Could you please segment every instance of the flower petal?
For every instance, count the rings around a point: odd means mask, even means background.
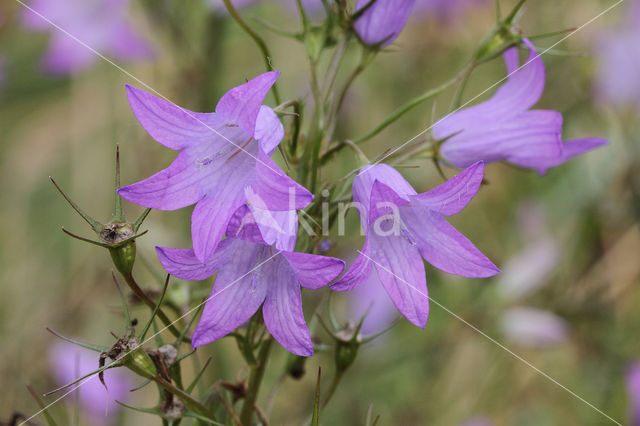
[[[467,277],[487,277],[495,275],[499,272],[498,268],[485,256],[465,237],[452,226],[438,213],[430,210],[423,206],[413,204],[400,209],[403,222],[408,230],[408,236],[417,246],[425,260],[434,266],[446,272]]]
[[[54,34],[51,39],[49,47],[43,59],[43,66],[46,72],[58,75],[62,75],[81,72],[85,70],[97,61],[94,53],[80,45],[73,39],[64,34]]]
[[[560,155],[562,150],[561,143],[562,117],[557,111],[539,110],[531,110],[506,120],[498,120],[490,119],[452,137],[442,144],[440,153],[443,157],[456,167],[467,167],[479,161],[483,161],[487,163],[505,160],[514,164],[524,167],[534,167]]]
[[[264,266],[264,280],[270,284],[263,307],[263,314],[266,327],[275,339],[290,352],[299,356],[313,356],[313,346],[303,313],[300,287],[293,271],[284,258],[280,256]]]
[[[348,270],[346,274],[341,277],[338,281],[330,286],[332,290],[339,291],[349,291],[357,287],[369,277],[372,271],[368,248],[368,237],[363,248],[358,257]]]
[[[192,343],[194,348],[210,343],[226,335],[250,319],[264,301],[267,289],[267,283],[262,278],[262,267],[256,269],[265,259],[265,247],[254,243],[232,239],[230,249],[233,253],[226,262],[221,265],[210,297],[207,301],[201,318],[192,337]]]
[[[250,208],[246,204],[242,204],[235,212],[229,222],[226,231],[227,237],[269,245],[264,240],[260,229]]]
[[[236,211],[245,201],[242,192],[239,193],[231,191],[225,191],[222,186],[220,192],[211,192],[197,204],[192,214],[191,228],[193,244],[193,248],[196,256],[201,262],[206,262],[213,254],[218,246],[224,235],[231,218]]]
[[[255,221],[264,241],[268,245],[274,245],[277,249],[282,250],[293,251],[296,243],[298,228],[298,216],[296,210],[280,211],[274,211],[261,209],[252,204],[249,207],[255,219]]]
[[[484,102],[458,111],[444,117],[433,126],[433,134],[436,139],[441,140],[461,131],[471,131],[474,127],[488,123],[505,120],[525,111],[536,103],[541,97],[545,84],[545,71],[544,64],[532,45],[527,39],[522,40],[530,50],[529,57],[520,69],[517,69],[517,46],[508,50],[504,54],[508,73],[508,80],[496,92],[493,97]]]
[[[227,257],[230,253],[229,249],[231,240],[225,240],[220,245],[212,257],[204,264],[197,259],[192,249],[176,249],[172,248],[156,247],[156,251],[161,264],[168,273],[181,279],[188,280],[203,280],[213,275],[218,269],[221,264],[226,261]]]
[[[550,159],[546,162],[542,162],[538,167],[539,173],[544,174],[548,168],[560,165],[574,157],[604,145],[605,145],[609,142],[605,139],[597,138],[583,138],[579,139],[569,140],[562,144],[562,154],[554,159]]]
[[[391,215],[393,218],[398,220],[397,224],[399,225],[399,207],[410,203],[406,199],[402,198],[391,188],[378,180],[376,180],[371,190],[371,194],[369,212],[369,224],[372,224],[381,217]]]
[[[416,201],[432,210],[444,215],[453,215],[459,213],[471,200],[476,194],[482,182],[484,174],[484,164],[481,162],[477,162],[452,178],[435,188],[427,192],[411,197],[412,202]]]
[[[302,209],[308,205],[313,199],[313,195],[305,188],[286,175],[275,162],[268,157],[264,152],[260,151],[258,155],[258,160],[256,164],[256,173],[250,189],[247,192],[247,200],[258,208],[277,211]]]
[[[354,26],[360,38],[366,43],[370,45],[375,45],[382,42],[382,47],[386,46],[395,40],[405,26],[411,10],[416,0],[377,0],[355,21]],[[358,0],[356,4],[356,10],[363,9],[371,0]]]
[[[140,89],[127,85],[126,87],[128,100],[131,108],[141,125],[153,139],[167,147],[176,150],[206,142],[215,143],[214,150],[218,150],[230,143],[227,139],[232,140],[234,145],[240,140],[245,139],[249,136],[241,136],[241,131],[237,128],[230,127],[224,122],[223,118],[213,113],[198,113],[180,107]]]
[[[144,59],[148,59],[152,57],[152,48],[148,43],[135,33],[126,21],[122,20],[121,22],[116,22],[112,30],[108,41],[110,51],[118,58],[126,61],[130,61]]]
[[[124,199],[143,206],[161,210],[174,210],[194,204],[204,196],[207,191],[198,183],[207,176],[206,171],[197,169],[194,163],[194,152],[183,149],[169,167],[139,182],[119,188],[118,192]]]
[[[224,117],[227,122],[238,124],[249,136],[256,137],[256,122],[263,102],[266,95],[277,79],[280,73],[275,71],[271,71],[260,75],[245,83],[230,90],[224,94],[217,104],[215,111]]]
[[[363,167],[354,179],[353,186],[353,198],[359,211],[361,218],[361,223],[365,224],[369,223],[368,216],[368,211],[370,207],[371,193],[374,182],[377,180],[386,185],[394,191],[401,197],[409,200],[409,195],[415,195],[416,192],[400,173],[392,167],[385,164],[377,164]]]
[[[417,249],[402,235],[379,236],[372,233],[371,238],[370,255],[379,279],[395,306],[409,322],[420,327],[425,327],[428,318],[429,304],[424,264]]]
[[[291,252],[282,251],[281,255],[288,261],[289,265],[293,270],[299,284],[306,288],[313,289],[318,289],[327,285],[340,275],[344,269],[345,263],[341,260],[336,258],[305,253]]]
[[[271,155],[284,137],[284,128],[276,113],[270,108],[270,107],[262,105],[257,118],[255,132],[255,138],[260,144],[261,149],[268,155]]]

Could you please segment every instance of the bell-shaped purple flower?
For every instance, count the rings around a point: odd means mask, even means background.
[[[241,206],[230,221],[226,239],[221,242],[213,256],[204,264],[199,261],[192,250],[173,249],[157,247],[159,259],[168,273],[183,279],[202,280],[218,272],[211,296],[206,303],[203,313],[192,338],[193,346],[198,347],[212,342],[225,336],[250,319],[261,306],[266,327],[274,338],[291,353],[301,356],[312,356],[313,346],[303,313],[300,286],[310,289],[317,289],[327,285],[341,274],[345,263],[339,259],[311,254],[293,252],[297,225],[295,212],[276,212],[271,221],[256,217],[247,206]],[[257,222],[273,224],[272,233],[290,237],[281,250],[265,241],[265,227]],[[273,212],[263,211],[266,216]]]
[[[559,112],[550,110],[533,110],[529,109],[541,98],[545,83],[545,69],[542,60],[528,39],[522,40],[530,50],[529,58],[523,67],[519,69],[518,49],[514,47],[503,53],[509,78],[489,100],[453,113],[434,125],[433,134],[437,140],[445,140],[440,149],[441,156],[449,163],[461,169],[479,161],[489,162],[505,161],[521,167],[532,168],[544,173],[547,169],[561,164],[573,157],[607,143],[605,139],[589,138],[562,141],[562,116]]]
[[[26,28],[36,31],[51,31],[51,41],[43,62],[46,71],[55,74],[70,74],[86,70],[99,59],[95,53],[74,39],[80,40],[94,50],[119,60],[130,61],[149,59],[153,52],[148,43],[138,36],[128,21],[128,12],[129,0],[96,0],[86,1],[64,0],[33,0],[28,3],[29,8],[25,8],[22,17],[22,22]],[[53,26],[50,22],[72,35],[73,38]]]
[[[396,170],[387,165],[379,164],[363,168],[353,182],[353,197],[359,208],[361,221],[365,230],[366,238],[361,254],[344,276],[331,287],[335,290],[342,291],[350,290],[362,283],[375,270],[382,285],[398,310],[412,323],[423,328],[426,324],[429,306],[423,258],[434,266],[446,272],[469,277],[489,277],[499,272],[495,265],[480,252],[470,241],[451,226],[443,217],[458,213],[466,206],[477,192],[483,177],[484,168],[482,163],[477,163],[431,191],[418,194]]]
[[[374,0],[374,3],[368,6],[371,0],[357,0],[355,11],[361,10],[364,6],[368,8],[355,21],[354,26],[358,35],[363,42],[369,45],[379,45],[384,48],[396,39],[405,26],[411,10],[415,3],[415,0]]]
[[[169,167],[144,180],[120,189],[119,193],[123,198],[146,207],[162,210],[175,210],[197,203],[192,215],[191,229],[195,255],[202,262],[207,261],[216,249],[234,212],[242,205],[250,201],[253,207],[275,211],[285,211],[303,208],[314,198],[309,192],[286,175],[270,157],[284,135],[282,124],[272,109],[261,103],[278,76],[279,72],[267,72],[226,93],[216,106],[215,113],[200,113],[188,111],[141,90],[128,86],[127,91],[131,107],[139,122],[154,139],[169,148],[181,151]]]

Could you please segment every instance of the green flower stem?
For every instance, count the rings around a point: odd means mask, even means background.
[[[322,407],[326,407],[335,393],[342,378],[344,374],[344,371],[340,372],[336,372],[334,376],[333,380],[327,393],[323,402]]]
[[[460,108],[462,101],[462,96],[467,84],[470,77],[472,73],[475,68],[475,64],[473,63],[467,67],[465,71],[461,81],[456,90],[451,106],[450,111],[452,112]]]
[[[413,99],[393,112],[389,117],[368,133],[354,140],[354,143],[358,144],[366,141],[372,138],[400,118],[406,113],[422,103],[439,94],[453,85],[465,79],[470,72],[470,69],[474,68],[475,64],[473,62],[468,65],[457,75],[451,79],[437,87],[434,88]]]
[[[271,63],[271,56],[266,44],[259,35],[252,30],[242,18],[233,5],[230,0],[223,0],[224,3],[229,13],[242,28],[254,41],[262,53],[265,63],[266,69],[269,71],[273,71],[274,69]],[[279,93],[277,88],[277,84],[274,83],[272,90],[276,104],[281,104]]]
[[[141,300],[153,311],[157,308],[155,303],[149,298],[139,286],[131,274],[122,275],[130,288],[136,295]],[[176,337],[181,337],[181,332],[177,330],[162,309],[158,308],[157,315],[161,320],[168,328],[171,333]],[[183,341],[191,342],[190,338],[185,336]]]
[[[173,394],[181,400],[185,405],[188,409],[192,410],[201,415],[213,421],[213,416],[205,406],[188,394],[171,383],[165,380],[158,376],[155,376],[151,378],[154,382],[167,391]]]
[[[251,371],[249,379],[247,392],[240,416],[240,420],[243,425],[249,425],[251,424],[259,390],[264,374],[273,339],[269,337],[263,342],[258,355],[256,364],[251,367]]]

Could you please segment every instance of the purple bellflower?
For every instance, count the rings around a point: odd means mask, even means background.
[[[115,424],[114,415],[122,407],[114,401],[128,402],[130,391],[135,385],[126,369],[117,368],[104,371],[104,377],[107,389],[102,384],[95,376],[84,381],[75,391],[79,396],[79,402],[81,410],[85,416],[87,424],[105,426]],[[78,378],[97,369],[98,365],[98,354],[92,351],[69,343],[60,342],[51,347],[49,351],[49,363],[55,380],[58,385],[62,386],[72,382]]]
[[[265,241],[265,227],[258,224],[269,222],[263,218],[258,218],[245,204],[237,210],[229,224],[226,238],[219,245],[213,256],[204,264],[196,257],[193,250],[186,250],[157,247],[159,259],[167,272],[182,279],[193,280],[203,280],[218,272],[211,295],[205,306],[203,313],[192,338],[193,346],[198,347],[222,338],[250,319],[261,306],[266,327],[274,338],[291,353],[301,356],[313,356],[313,346],[303,313],[300,286],[310,289],[318,289],[330,283],[344,271],[344,262],[340,259],[310,254],[293,252],[297,230],[297,216],[295,212],[262,212],[266,214],[274,214],[271,221],[271,233],[281,235],[279,248]],[[276,226],[283,223],[285,229]]]
[[[523,67],[519,69],[518,48],[512,47],[503,54],[509,78],[489,100],[453,113],[434,125],[433,136],[438,140],[445,140],[440,149],[440,153],[444,160],[456,167],[465,168],[478,161],[489,163],[503,160],[518,166],[536,169],[542,174],[549,168],[562,164],[573,157],[607,143],[605,139],[593,138],[574,139],[562,143],[562,115],[558,112],[550,110],[529,110],[542,96],[545,83],[545,69],[542,60],[529,40],[523,39],[524,44],[530,49],[529,58]]]
[[[250,201],[253,212],[262,217],[256,210],[290,211],[302,208],[309,204],[314,197],[307,190],[287,176],[270,157],[284,135],[282,124],[272,109],[261,103],[278,76],[279,72],[267,72],[227,92],[219,101],[214,113],[199,113],[189,111],[154,96],[142,90],[127,86],[127,92],[131,108],[144,129],[158,142],[169,148],[181,151],[169,167],[142,181],[120,188],[119,193],[123,198],[146,207],[162,210],[175,210],[197,203],[192,215],[191,229],[195,256],[204,263],[212,256],[223,237],[229,221],[239,207]],[[276,242],[266,237],[269,244]]]
[[[345,275],[332,286],[334,290],[343,291],[351,290],[366,280],[374,268],[380,282],[398,310],[412,323],[423,328],[426,324],[429,308],[424,264],[422,258],[443,271],[468,277],[488,277],[500,272],[470,241],[451,226],[443,217],[458,213],[466,206],[477,192],[483,177],[484,168],[482,163],[477,163],[431,191],[419,194],[410,185],[396,170],[387,165],[379,164],[363,168],[353,181],[353,197],[359,208],[361,222],[365,230],[366,238],[361,254]]]
[[[22,22],[26,28],[36,31],[51,31],[51,39],[49,48],[43,60],[45,70],[53,74],[70,74],[80,72],[90,67],[99,59],[92,51],[53,26],[48,21],[61,28],[96,51],[119,60],[130,61],[149,59],[153,52],[148,43],[138,36],[129,24],[127,20],[129,0],[31,0],[28,5],[34,12],[25,7],[22,17]]]
[[[354,24],[355,29],[359,37],[365,44],[372,45],[379,45],[385,47],[394,41],[398,36],[405,26],[412,8],[415,4],[415,0],[375,0],[356,20]],[[371,0],[357,0],[355,10],[357,11],[368,5]]]
[[[627,383],[627,390],[630,404],[631,426],[640,426],[640,362],[637,362],[631,365],[627,373],[626,381]]]

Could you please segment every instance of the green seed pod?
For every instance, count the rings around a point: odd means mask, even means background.
[[[125,366],[137,374],[148,379],[153,378],[157,376],[157,369],[152,359],[142,347],[137,347],[137,348],[129,352],[122,361]]]
[[[131,240],[121,245],[118,245],[134,236],[135,232],[133,225],[127,222],[117,222],[104,225],[99,237],[107,244],[116,246],[109,249],[110,254],[113,261],[114,265],[119,272],[125,276],[131,274],[136,256],[136,245],[135,240]]]
[[[335,358],[336,368],[338,372],[342,372],[347,370],[351,366],[355,360],[357,356],[360,343],[356,339],[352,339],[347,341],[341,340],[336,340],[335,353]]]

